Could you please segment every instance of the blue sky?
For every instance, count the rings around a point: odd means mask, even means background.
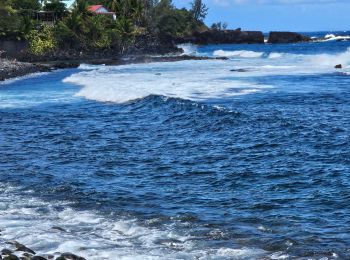
[[[310,31],[323,31],[346,30],[350,30],[350,0],[202,0],[209,8],[209,13],[205,22],[210,25],[214,22],[219,21],[227,22],[230,28],[235,28],[240,27],[246,30],[260,30],[265,32],[273,30],[286,30],[303,32]],[[177,6],[189,6],[190,0],[173,0]]]

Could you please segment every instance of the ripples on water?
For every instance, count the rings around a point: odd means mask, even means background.
[[[350,78],[346,74],[335,72],[331,66],[311,66],[308,72],[304,63],[297,63],[301,56],[271,61],[266,55],[261,57],[233,57],[230,61],[214,63],[207,61],[210,70],[206,70],[204,62],[127,66],[119,68],[111,68],[107,77],[95,79],[100,85],[90,85],[82,89],[65,82],[76,82],[82,74],[86,79],[103,75],[105,68],[90,68],[86,71],[67,70],[7,84],[0,87],[1,106],[0,111],[0,211],[0,244],[8,239],[16,239],[42,252],[73,251],[92,259],[146,258],[157,259],[292,259],[350,258],[350,238],[348,230],[350,215],[349,201],[350,171]],[[102,91],[108,91],[108,97],[119,98],[120,88],[128,86],[131,93],[134,80],[140,84],[141,80],[150,93],[154,85],[156,95],[148,95],[140,85],[132,96],[142,95],[140,99],[119,104],[84,100],[84,91],[90,90],[88,98],[100,100],[103,96]],[[201,84],[211,84],[218,79],[229,87],[218,86],[220,91],[198,91]],[[291,51],[293,55],[307,55],[315,48],[301,45],[298,53],[287,46],[279,53]],[[252,67],[255,62],[254,71],[247,75],[231,72],[227,68]],[[161,94],[167,81],[174,82],[171,98]],[[296,66],[296,70],[277,69],[271,72],[260,66]],[[332,52],[335,44],[345,52],[347,47],[342,43],[329,43],[329,56],[340,57]],[[191,74],[202,80],[197,85],[189,72],[196,63],[198,68]],[[252,84],[258,92],[246,95],[242,90],[250,89]],[[250,46],[247,51],[261,52],[261,46]],[[131,74],[129,83],[116,80]],[[201,52],[212,52],[218,46],[209,46]],[[161,73],[165,79],[152,78],[155,73]],[[225,46],[232,51],[241,50],[236,46]],[[264,53],[271,52],[271,46],[265,46]],[[56,230],[57,225],[66,231]]]

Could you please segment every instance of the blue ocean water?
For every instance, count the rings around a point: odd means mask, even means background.
[[[328,41],[326,42],[279,45],[236,45],[184,46],[186,51],[197,55],[224,56],[230,60],[188,61],[117,66],[99,66],[83,65],[77,69],[62,70],[47,74],[40,74],[0,84],[0,245],[9,240],[16,240],[42,253],[72,251],[89,259],[350,259],[350,137],[350,41]],[[343,69],[337,70],[333,67],[342,63]]]

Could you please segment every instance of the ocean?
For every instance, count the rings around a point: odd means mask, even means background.
[[[110,66],[82,64],[79,68],[32,75],[0,83],[0,248],[6,247],[6,242],[16,240],[40,253],[71,252],[90,259],[350,259],[350,41],[342,41],[335,35],[322,42],[272,45],[233,45],[183,46],[187,54],[215,57],[228,57],[228,60],[203,60]],[[343,69],[334,69],[336,64],[342,64]]]

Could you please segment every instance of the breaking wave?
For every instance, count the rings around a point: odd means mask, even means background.
[[[269,75],[290,75],[322,73],[334,73],[336,64],[342,64],[343,68],[341,72],[348,73],[350,62],[350,49],[342,53],[334,54],[318,54],[314,55],[272,52],[266,55],[262,52],[244,51],[234,51],[230,52],[219,50],[213,53],[224,56],[228,54],[249,57],[244,64],[243,60],[239,65],[244,67],[238,67],[235,60],[226,60],[186,61],[166,63],[135,64],[120,66],[107,66],[81,65],[80,72],[65,78],[64,82],[82,86],[76,95],[96,101],[121,103],[144,98],[150,95],[156,95],[198,101],[230,97],[255,93],[271,87],[271,85],[264,85],[254,81],[254,77]],[[242,80],[243,77],[250,80]]]
[[[336,54],[320,54],[308,56],[306,56],[308,61],[310,61],[313,65],[318,66],[322,66],[333,67],[338,64],[342,64],[345,68],[346,67],[350,65],[350,48],[348,48],[345,52]]]
[[[319,41],[322,42],[335,41],[350,40],[350,36],[348,35],[340,35],[328,34],[324,36],[324,39],[320,39]]]
[[[83,86],[77,94],[88,99],[106,102],[110,102],[123,103],[134,100],[144,98],[150,95],[155,95],[179,98],[197,101],[218,98],[232,97],[233,96],[251,94],[266,88],[269,86],[238,80],[227,79],[227,73],[231,67],[230,64],[226,64],[222,61],[208,61],[204,62],[196,61],[183,61],[185,62],[165,63],[141,64],[121,66],[101,67],[97,69],[84,71],[74,74],[63,80],[65,82]],[[221,69],[226,66],[228,69]]]
[[[199,54],[197,52],[197,46],[189,43],[185,43],[187,44],[181,44],[176,47],[183,49],[181,50],[183,50],[183,54],[181,55],[195,55]]]
[[[0,227],[1,231],[0,246],[6,247],[6,242],[16,240],[32,248],[39,254],[50,254],[58,257],[62,252],[72,251],[90,260],[113,259],[200,259],[208,256],[212,259],[223,259],[261,257],[267,254],[264,250],[246,247],[239,249],[221,247],[214,249],[199,249],[195,239],[188,235],[178,233],[175,226],[170,224],[161,229],[154,228],[154,224],[160,221],[159,219],[152,219],[143,224],[138,223],[137,219],[128,219],[121,217],[108,218],[92,211],[76,211],[69,202],[48,202],[32,197],[29,190],[25,196],[20,195],[19,189],[0,183],[0,201]]]
[[[262,52],[257,52],[244,50],[232,51],[217,50],[213,52],[213,55],[219,57],[234,57],[249,58],[253,58],[262,57],[264,53]]]

